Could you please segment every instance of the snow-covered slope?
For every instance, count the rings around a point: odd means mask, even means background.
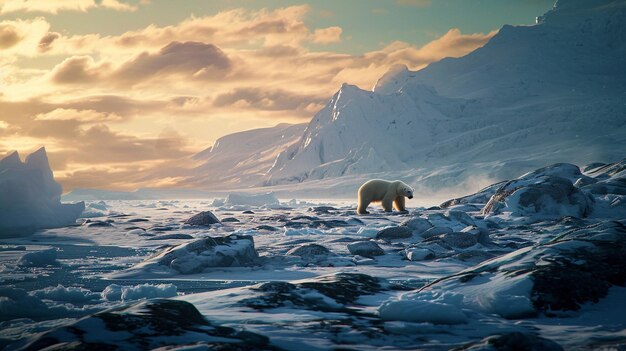
[[[217,140],[212,147],[206,149],[193,156],[194,161],[200,162],[199,166],[188,172],[184,185],[198,187],[206,187],[212,185],[228,186],[258,183],[272,166],[278,154],[286,148],[297,141],[305,128],[305,124],[280,124],[270,128],[256,129],[227,135]]]
[[[552,10],[537,19],[537,24],[532,26],[505,26],[483,47],[462,58],[442,60],[416,72],[397,66],[380,79],[372,92],[344,84],[323,109],[314,116],[301,139],[280,154],[270,172],[266,184],[272,185],[366,173],[413,171],[413,183],[419,186],[422,182],[430,188],[447,187],[471,176],[504,179],[551,162],[570,162],[582,164],[595,160],[616,161],[624,157],[623,150],[626,142],[626,0],[560,0]]]
[[[23,163],[16,151],[0,160],[0,236],[13,235],[23,232],[43,228],[51,228],[65,226],[74,223],[85,207],[83,202],[72,204],[61,204],[60,199],[62,191],[61,185],[54,180],[45,149],[42,148],[29,155]]]

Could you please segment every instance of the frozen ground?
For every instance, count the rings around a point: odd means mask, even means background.
[[[550,166],[433,208],[411,207],[409,213],[383,213],[378,210],[367,216],[355,216],[354,202],[330,203],[282,200],[277,203],[273,195],[233,196],[223,199],[172,201],[90,201],[76,226],[39,231],[28,237],[2,238],[0,249],[0,341],[8,349],[40,349],[46,347],[144,349],[175,345],[207,349],[221,345],[241,349],[438,349],[501,349],[521,345],[527,349],[620,349],[626,346],[626,191],[623,161],[612,165],[595,164],[581,169],[568,163]]]

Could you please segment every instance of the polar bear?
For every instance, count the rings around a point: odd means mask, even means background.
[[[398,180],[394,181],[390,181],[378,179],[374,179],[366,182],[358,189],[358,201],[357,214],[367,214],[366,209],[371,202],[382,202],[382,206],[385,212],[392,212],[392,205],[395,204],[396,209],[399,211],[405,211],[405,197],[412,199],[414,190],[409,186],[403,182]]]

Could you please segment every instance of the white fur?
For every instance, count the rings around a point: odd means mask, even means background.
[[[412,198],[413,196],[413,189],[403,182],[398,180],[394,181],[390,181],[378,179],[374,179],[366,182],[358,189],[358,201],[357,214],[364,214],[368,213],[366,210],[370,203],[375,202],[381,202],[384,211],[391,212],[394,205],[398,211],[405,211],[405,197]]]

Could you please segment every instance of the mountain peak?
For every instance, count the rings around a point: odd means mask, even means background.
[[[594,18],[602,17],[613,16],[617,13],[623,14],[626,9],[626,0],[558,0],[552,9],[541,16],[537,17],[537,24],[545,24],[566,27],[577,26]]]

